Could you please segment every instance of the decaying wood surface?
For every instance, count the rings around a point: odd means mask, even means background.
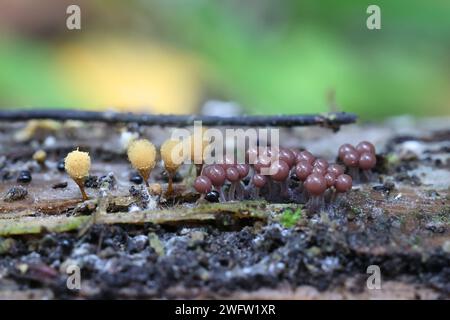
[[[130,194],[130,187],[139,188],[129,180],[132,172],[121,143],[122,132],[137,132],[159,145],[170,135],[170,128],[128,126],[117,124],[49,121],[0,123],[0,298],[22,297],[31,298],[218,298],[364,299],[369,298],[432,299],[449,297],[450,233],[450,136],[449,119],[427,119],[397,118],[378,124],[344,126],[337,134],[321,128],[282,129],[280,135],[286,147],[305,147],[331,161],[335,159],[338,145],[346,142],[355,144],[364,139],[375,143],[382,163],[378,165],[374,182],[354,186],[339,210],[310,215],[299,204],[250,201],[213,204],[200,201],[191,188],[192,180],[187,166],[180,169],[175,198],[156,198],[155,207],[144,209],[140,207],[139,198]],[[85,188],[91,200],[82,203],[78,188],[65,173],[57,170],[57,163],[70,151],[77,147],[90,152],[92,160],[91,175],[99,177],[113,173],[115,185],[106,191],[97,186]],[[71,292],[61,286],[67,276],[63,267],[75,262],[91,276],[84,279],[82,291]],[[367,265],[379,265],[382,271],[383,290],[373,292],[366,289]],[[286,210],[300,210],[302,214],[295,227],[285,227],[280,221]],[[26,196],[16,201],[3,201],[8,191],[20,185],[27,190]],[[41,167],[30,158],[38,148],[47,151],[46,167]],[[159,165],[152,173],[150,181],[160,183],[165,191],[166,181]],[[22,184],[15,181],[20,170],[31,170],[33,179],[30,183]]]

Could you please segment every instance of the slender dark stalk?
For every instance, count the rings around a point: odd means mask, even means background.
[[[193,125],[193,121],[202,121],[202,125],[209,126],[259,126],[286,127],[319,125],[337,130],[340,125],[354,123],[358,117],[355,114],[339,112],[324,114],[298,115],[300,114],[288,115],[273,115],[259,116],[245,115],[238,117],[226,117],[199,115],[164,115],[129,113],[124,113],[108,111],[103,112],[61,109],[14,109],[10,110],[0,110],[0,121],[21,121],[35,119],[49,119],[62,121],[67,120],[93,121],[111,123],[137,123],[143,125],[174,126],[180,127]]]

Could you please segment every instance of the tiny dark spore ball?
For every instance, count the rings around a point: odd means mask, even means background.
[[[210,202],[219,202],[220,195],[218,194],[220,193],[215,190],[212,190],[205,195],[205,199]]]
[[[136,173],[131,174],[130,177],[130,182],[131,182],[135,184],[139,184],[138,185],[143,183],[143,179],[139,174],[135,172]]]
[[[32,181],[31,171],[25,170],[20,172],[18,178],[17,177],[17,182],[24,183],[28,183]]]
[[[60,160],[57,164],[57,170],[61,172],[65,172],[65,164],[64,160]]]

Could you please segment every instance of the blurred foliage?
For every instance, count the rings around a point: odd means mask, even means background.
[[[137,109],[147,105],[157,112],[180,113],[194,112],[207,99],[235,100],[252,113],[302,113],[327,111],[334,103],[343,110],[356,112],[366,119],[406,113],[419,116],[450,113],[450,2],[446,0],[423,1],[389,0],[370,2],[345,0],[337,1],[306,1],[232,0],[224,1],[202,0],[134,0],[130,1],[103,0],[99,1],[81,1],[83,20],[82,31],[66,31],[64,25],[55,28],[57,35],[45,36],[21,32],[11,32],[0,40],[0,105],[116,107]],[[379,4],[382,15],[382,30],[371,31],[366,28],[366,9],[369,4]],[[337,101],[327,101],[334,91]],[[38,4],[30,2],[31,9]]]

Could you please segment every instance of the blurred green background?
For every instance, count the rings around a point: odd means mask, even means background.
[[[342,1],[194,0],[103,0],[97,1],[39,0],[0,0],[0,107],[55,107],[152,111],[166,113],[196,113],[208,99],[235,101],[249,113],[306,113],[327,111],[334,108],[357,113],[364,119],[380,119],[390,115],[405,114],[425,116],[450,114],[450,0],[414,1],[401,0],[369,1]],[[69,31],[66,27],[66,7],[77,3],[81,8],[82,30]],[[382,30],[371,31],[366,28],[367,8],[371,3],[381,6]]]

